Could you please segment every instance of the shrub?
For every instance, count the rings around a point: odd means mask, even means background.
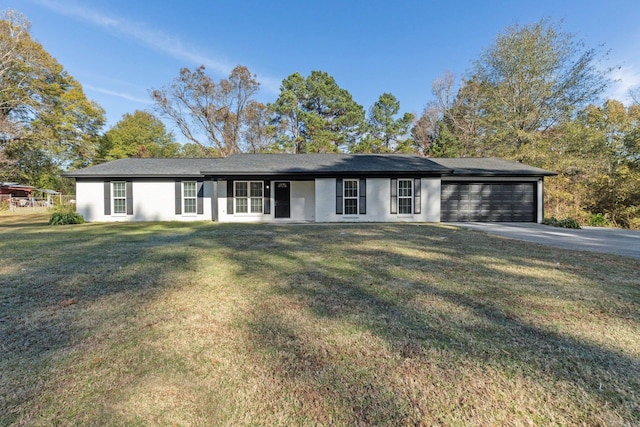
[[[52,214],[49,221],[49,225],[59,225],[78,224],[82,224],[85,222],[83,216],[79,214],[72,212],[67,212],[57,211]]]
[[[559,220],[554,217],[550,217],[543,220],[543,224],[552,226],[557,227],[575,229],[581,229],[580,225],[578,221],[572,218],[567,218]]]
[[[596,213],[598,214],[591,214],[588,221],[588,225],[590,226],[601,227],[608,226],[609,222],[605,216],[601,213]]]

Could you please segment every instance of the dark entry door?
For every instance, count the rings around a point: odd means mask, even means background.
[[[275,190],[275,218],[290,218],[290,182],[274,182]]]

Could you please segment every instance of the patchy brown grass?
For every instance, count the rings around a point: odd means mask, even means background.
[[[38,225],[47,225],[51,214],[51,212],[32,211],[26,211],[17,213],[9,211],[0,211],[0,227],[16,228],[22,226],[28,226],[30,227]]]
[[[640,423],[640,263],[636,259],[563,250],[491,237],[480,233],[437,224],[300,225],[288,226],[156,223],[146,224],[92,224],[52,227],[11,223],[11,216],[1,216],[0,226],[0,425],[130,424],[221,425],[632,425]]]

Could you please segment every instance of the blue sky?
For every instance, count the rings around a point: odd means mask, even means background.
[[[602,67],[621,66],[612,76],[616,80],[607,96],[625,101],[629,88],[640,84],[640,2],[636,0],[554,0],[518,1],[494,0],[402,1],[354,0],[294,1],[192,0],[147,2],[126,0],[4,0],[0,8],[18,10],[32,22],[32,34],[83,86],[88,96],[106,109],[109,127],[114,124],[126,113],[153,107],[147,91],[170,84],[182,67],[193,68],[203,64],[216,80],[226,76],[235,65],[242,64],[257,74],[262,85],[258,99],[267,103],[277,99],[280,82],[296,70],[306,77],[312,70],[326,71],[366,109],[384,92],[390,92],[400,100],[402,110],[419,114],[431,97],[431,82],[449,69],[458,78],[467,72],[483,50],[491,46],[497,34],[510,25],[534,23],[546,17],[563,22],[561,27],[592,47],[603,44],[611,52]]]

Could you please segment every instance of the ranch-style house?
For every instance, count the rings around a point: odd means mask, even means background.
[[[77,211],[88,221],[179,221],[208,220],[226,222],[447,222],[472,221],[541,222],[543,218],[543,179],[556,173],[515,162],[494,158],[428,158],[412,155],[386,154],[238,154],[223,158],[191,159],[165,159],[127,158],[68,172],[65,176],[75,178]]]

